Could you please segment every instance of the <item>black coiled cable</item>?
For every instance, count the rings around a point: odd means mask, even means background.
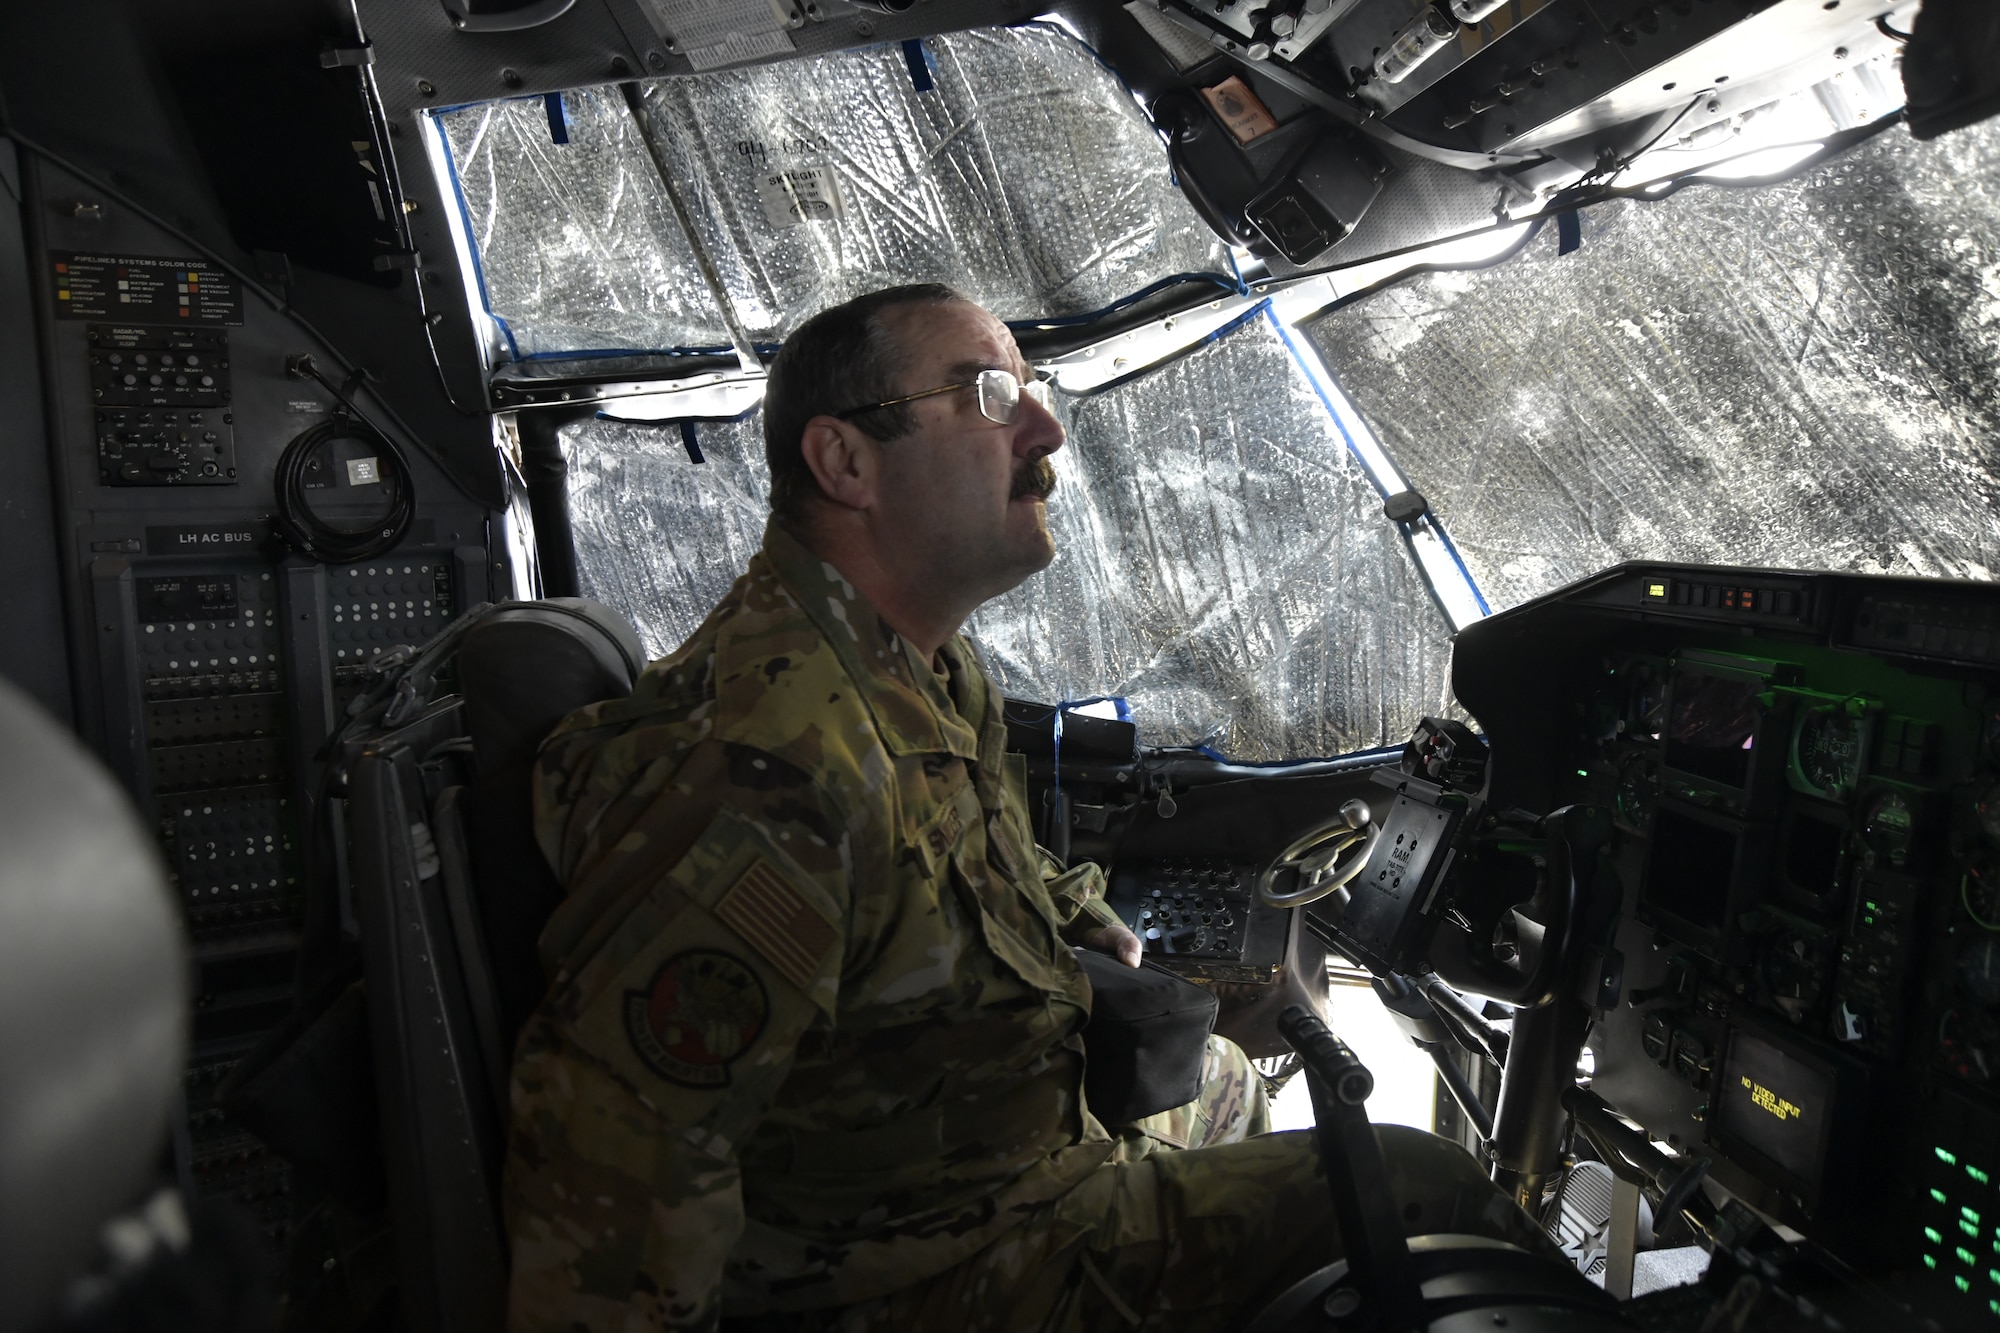
[[[337,412],[331,419],[307,429],[291,441],[277,463],[274,480],[277,532],[291,547],[322,563],[344,563],[372,558],[396,547],[407,533],[414,516],[415,485],[408,461],[391,439],[359,417]],[[309,461],[337,439],[359,440],[372,448],[383,466],[383,482],[393,488],[393,498],[388,513],[361,528],[347,529],[333,525],[313,512],[306,499],[304,483]]]

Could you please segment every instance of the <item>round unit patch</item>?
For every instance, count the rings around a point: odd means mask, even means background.
[[[646,990],[626,992],[624,1011],[625,1028],[636,1052],[650,1069],[671,1082],[691,1087],[718,1088],[730,1084],[729,1066],[752,1047],[767,1025],[770,1008],[764,984],[750,967],[730,954],[714,949],[691,949],[669,958],[657,971]]]

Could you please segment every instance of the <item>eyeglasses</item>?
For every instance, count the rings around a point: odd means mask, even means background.
[[[977,388],[979,412],[987,419],[1001,425],[1013,424],[1023,396],[1033,401],[1045,411],[1051,411],[1053,402],[1052,390],[1047,382],[1034,378],[1023,384],[1011,371],[1003,369],[989,369],[980,372],[975,380],[948,384],[914,394],[853,408],[833,415],[840,420],[848,420],[858,415],[881,408],[903,404],[969,387]]]

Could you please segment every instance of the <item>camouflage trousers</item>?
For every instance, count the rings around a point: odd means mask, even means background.
[[[1338,1257],[1341,1249],[1327,1186],[1311,1132],[1261,1133],[1268,1120],[1261,1082],[1241,1052],[1227,1042],[1209,1052],[1218,1076],[1195,1102],[1119,1132],[1120,1152],[1068,1194],[1034,1210],[1026,1220],[966,1262],[904,1290],[845,1309],[810,1313],[792,1327],[811,1333],[883,1333],[948,1329],[974,1333],[1222,1333],[1240,1326],[1287,1287]],[[1459,1145],[1414,1129],[1386,1124],[1377,1128],[1408,1235],[1450,1232],[1481,1234],[1547,1252],[1549,1243]],[[1247,1091],[1234,1096],[1226,1084],[1239,1071]],[[1176,1136],[1190,1145],[1174,1151],[1168,1141]]]
[[[1270,1131],[1270,1110],[1263,1080],[1241,1048],[1227,1038],[1211,1035],[1207,1041],[1201,1089],[1193,1101],[1124,1126],[1108,1126],[1118,1145],[1113,1161],[1137,1160],[1161,1149],[1183,1150],[1238,1142]]]

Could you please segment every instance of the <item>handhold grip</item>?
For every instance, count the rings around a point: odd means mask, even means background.
[[[1423,1297],[1404,1237],[1399,1204],[1391,1187],[1388,1165],[1364,1104],[1373,1087],[1373,1076],[1355,1053],[1306,1007],[1293,1004],[1278,1017],[1278,1030],[1302,1058],[1315,1112],[1315,1136],[1348,1264],[1346,1284],[1373,1313],[1367,1328],[1405,1331],[1422,1325]]]
[[[1373,1074],[1351,1048],[1333,1033],[1322,1020],[1302,1006],[1292,1005],[1280,1015],[1277,1025],[1280,1033],[1341,1104],[1353,1106],[1362,1105],[1374,1090]]]

